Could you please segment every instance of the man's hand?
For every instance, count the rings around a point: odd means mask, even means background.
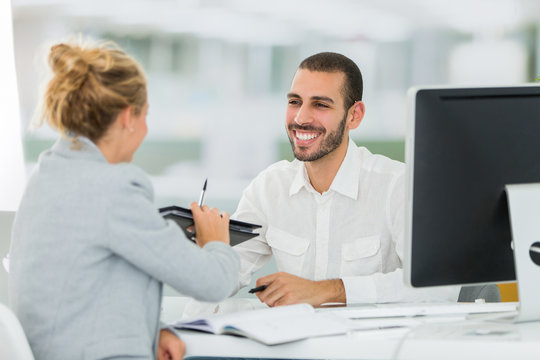
[[[168,330],[164,329],[160,331],[157,358],[159,360],[183,360],[186,350],[185,343],[175,335]]]
[[[317,281],[312,281],[284,272],[279,272],[259,278],[256,283],[257,286],[267,285],[267,288],[263,291],[255,293],[261,301],[272,307],[300,303],[308,303],[314,306],[318,306],[324,303],[331,302],[338,302],[345,303],[346,299],[344,287],[341,279]]]

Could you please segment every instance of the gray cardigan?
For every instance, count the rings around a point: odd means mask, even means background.
[[[81,149],[74,149],[71,140],[61,138],[52,148],[41,155],[36,170],[30,179],[15,220],[10,255],[9,293],[11,306],[21,322],[28,338],[36,359],[103,359],[108,358],[153,359],[160,326],[159,320],[162,283],[166,283],[182,293],[200,300],[213,302],[221,300],[230,295],[238,282],[239,262],[236,254],[228,245],[218,242],[211,242],[201,249],[186,239],[177,225],[162,218],[154,207],[152,186],[147,176],[136,166],[129,164],[110,165],[96,146],[87,139],[81,138]]]

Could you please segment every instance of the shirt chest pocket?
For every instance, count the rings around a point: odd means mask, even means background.
[[[380,254],[381,243],[379,235],[360,238],[347,242],[342,245],[341,268],[341,276],[349,276],[368,275],[382,271],[381,257]]]
[[[268,228],[266,235],[266,239],[269,246],[271,247],[278,270],[300,276],[303,265],[306,257],[306,253],[310,243],[309,239],[299,237],[276,228]]]

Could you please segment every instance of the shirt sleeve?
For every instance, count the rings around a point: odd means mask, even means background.
[[[257,178],[246,189],[243,194],[236,211],[232,216],[232,218],[242,221],[258,224],[262,226],[258,231],[260,235],[235,246],[233,248],[240,257],[240,269],[239,280],[235,292],[250,283],[252,274],[264,266],[272,258],[272,252],[271,248],[267,243],[265,234],[268,228],[267,222],[262,207],[262,203],[265,199],[264,195],[257,191]]]
[[[109,199],[107,223],[107,243],[111,251],[151,276],[171,286],[181,293],[203,301],[220,301],[231,294],[238,281],[239,260],[235,252],[226,244],[216,241],[208,243],[202,249],[185,238],[184,234],[174,222],[161,217],[153,204],[152,186],[145,176],[132,176],[129,183],[123,183]]]
[[[385,273],[375,273],[371,275],[342,277],[348,304],[359,303],[370,303],[444,301],[457,301],[460,286],[450,286],[427,288],[412,288],[405,283],[404,273],[402,267],[391,272]],[[395,250],[402,264],[404,259],[405,215],[405,189],[404,174],[395,177],[389,185],[388,195],[386,201],[386,226],[391,235]]]

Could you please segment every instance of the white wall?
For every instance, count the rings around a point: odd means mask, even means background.
[[[0,98],[0,210],[15,210],[18,206],[25,184],[25,178],[20,127],[19,104],[15,68],[11,5],[11,1],[0,1],[0,47],[3,53],[0,57]]]

